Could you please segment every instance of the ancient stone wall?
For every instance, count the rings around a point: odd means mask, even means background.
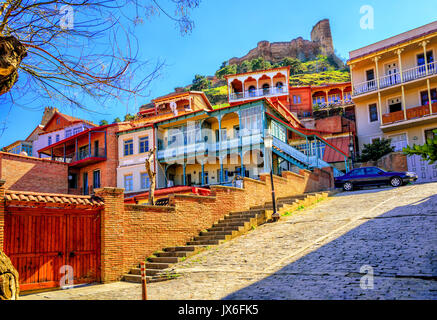
[[[265,60],[273,62],[279,62],[286,57],[298,58],[298,59],[303,60],[314,59],[319,54],[330,55],[334,53],[333,45],[329,21],[327,18],[318,22],[313,28],[311,32],[311,40],[306,40],[301,37],[299,37],[288,42],[277,42],[271,43],[268,41],[262,41],[258,42],[257,47],[249,51],[248,54],[240,58],[235,57],[230,59],[227,63],[231,64],[239,64],[246,60],[251,60],[262,56]]]

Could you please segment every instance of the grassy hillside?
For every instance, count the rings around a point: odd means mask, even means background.
[[[289,82],[291,86],[321,85],[329,83],[344,82],[350,81],[350,76],[348,68],[344,66],[338,58],[319,55],[317,58],[307,61],[302,61],[291,58],[285,58],[281,63],[273,64],[260,58],[244,62],[240,65],[224,65],[216,72],[216,76],[221,80],[227,74],[233,74],[242,72],[259,70],[282,66],[290,66],[290,77]],[[227,103],[227,88],[224,84],[216,87],[211,87],[206,80],[205,87],[199,87],[207,96],[213,106],[222,106]],[[198,84],[204,79],[198,78],[201,80],[196,83],[193,80],[193,87]],[[197,75],[196,77],[201,77]]]

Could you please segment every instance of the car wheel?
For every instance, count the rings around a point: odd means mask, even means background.
[[[346,191],[352,191],[353,189],[353,184],[350,182],[345,182],[343,186],[343,189]]]
[[[399,177],[392,177],[390,181],[390,185],[394,187],[398,187],[402,185],[403,183],[402,179]]]

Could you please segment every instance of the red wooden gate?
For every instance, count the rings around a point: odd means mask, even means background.
[[[100,277],[100,215],[99,210],[52,209],[7,207],[5,214],[5,234],[4,251],[10,258],[19,273],[21,290],[30,290],[55,287],[59,287],[61,279],[70,278],[66,274],[71,268],[61,266],[71,266],[74,273],[74,284],[98,281]],[[70,284],[67,280],[64,284]]]

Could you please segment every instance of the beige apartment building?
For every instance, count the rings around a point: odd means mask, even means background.
[[[435,60],[437,52],[437,21],[350,52],[348,63],[351,70],[352,98],[355,103],[356,121],[359,149],[362,150],[364,144],[370,143],[374,140],[382,137],[391,139],[396,151],[401,151],[404,146],[416,144],[423,144],[428,138],[433,136],[432,130],[437,129],[437,65]],[[408,169],[419,174],[419,181],[437,181],[437,166],[422,162],[418,156],[408,157]]]

